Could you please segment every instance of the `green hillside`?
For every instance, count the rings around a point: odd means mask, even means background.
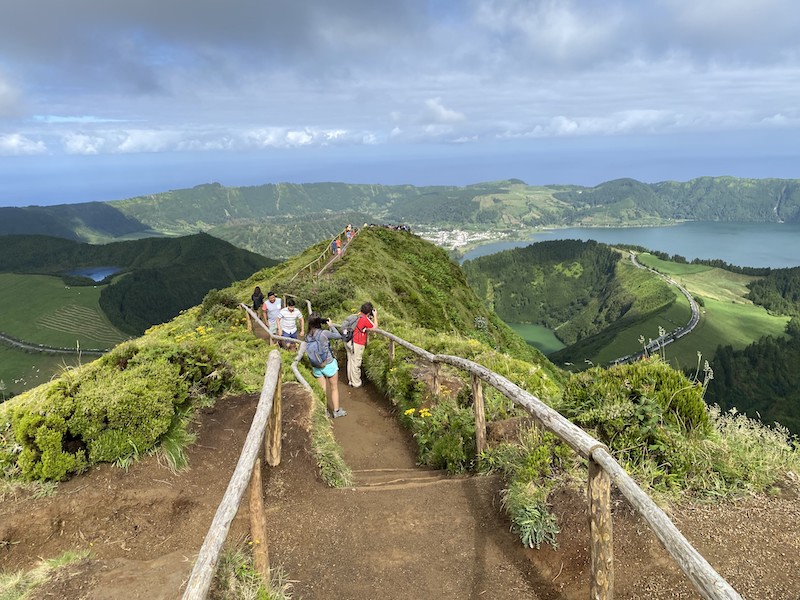
[[[282,263],[259,271],[225,289],[209,292],[200,304],[91,363],[64,372],[61,376],[0,405],[0,472],[5,480],[63,480],[101,462],[129,463],[144,452],[159,451],[175,469],[185,465],[182,450],[193,438],[191,422],[198,408],[225,401],[227,395],[260,391],[268,345],[247,330],[239,302],[247,301],[254,284],[312,301],[315,310],[338,322],[368,299],[379,309],[381,327],[428,351],[464,357],[495,371],[572,419],[609,447],[621,463],[650,492],[674,497],[687,495],[714,499],[767,491],[800,466],[800,452],[781,432],[706,407],[702,399],[708,382],[691,380],[657,358],[628,365],[570,375],[561,371],[513,333],[470,289],[460,268],[442,250],[408,233],[376,227],[360,231],[341,259],[320,277],[304,267],[328,250],[323,242]],[[424,382],[429,366],[400,346],[390,361],[386,339],[374,335],[365,351],[364,368],[368,379],[387,396],[419,445],[419,463],[455,473],[471,471],[500,473],[505,481],[503,504],[520,539],[532,547],[556,542],[557,521],[549,512],[548,496],[561,485],[586,485],[586,464],[557,440],[531,424],[524,411],[492,388],[485,388],[485,415],[490,428],[502,432],[479,457],[475,449],[475,422],[468,378],[461,372],[444,366],[445,392],[436,396]],[[298,367],[317,395],[312,437],[321,475],[330,485],[347,486],[353,477],[332,437],[330,421],[324,418],[324,396],[304,361]],[[291,369],[283,368],[284,380],[295,378]],[[282,352],[285,367],[294,354]]]
[[[484,301],[505,321],[543,325],[551,329],[564,344],[571,345],[614,327],[619,327],[656,312],[663,311],[676,301],[676,293],[663,281],[622,262],[620,253],[605,245],[592,241],[563,240],[538,243],[467,261],[462,266],[470,283]]]
[[[327,183],[294,184],[284,183],[242,187],[226,187],[216,183],[104,203],[97,202],[47,207],[0,208],[0,234],[43,234],[96,243],[153,236],[173,236],[207,232],[259,254],[281,259],[293,256],[322,239],[331,237],[349,223],[406,223],[418,228],[486,230],[522,238],[531,228],[570,226],[657,225],[685,220],[761,222],[797,222],[800,218],[800,180],[705,177],[685,182],[665,182],[647,184],[630,179],[614,180],[592,187],[570,185],[550,186],[530,186],[519,180],[495,181],[466,186],[387,186],[367,184]]]

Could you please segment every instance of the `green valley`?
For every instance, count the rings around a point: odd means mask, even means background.
[[[182,238],[153,238],[102,245],[91,245],[55,237],[32,235],[0,236],[0,302],[4,308],[0,316],[0,335],[10,338],[3,343],[3,359],[0,363],[0,379],[5,385],[4,396],[17,394],[47,379],[65,366],[76,364],[92,350],[104,351],[133,336],[141,334],[149,326],[167,321],[183,310],[197,304],[210,289],[223,287],[257,269],[277,262],[244,250],[206,234],[198,234]],[[78,267],[92,267],[113,264],[118,273],[99,282],[83,277],[66,274]],[[47,348],[68,349],[71,353],[55,353]]]

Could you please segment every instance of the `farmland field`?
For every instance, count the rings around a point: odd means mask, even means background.
[[[46,275],[25,275],[0,273],[0,306],[4,307],[0,315],[0,332],[31,344],[68,348],[75,348],[78,343],[82,349],[108,349],[129,337],[112,326],[98,305],[101,286],[88,286],[76,287],[66,286],[60,278]]]
[[[32,345],[86,350],[111,348],[129,337],[112,326],[99,307],[98,303],[101,287],[90,286],[82,287],[65,286],[59,277],[0,273],[0,332]],[[56,355],[18,349],[0,342],[0,379],[6,388],[0,392],[0,401],[4,395],[17,394],[47,381],[66,367],[93,360],[96,356],[61,354]]]
[[[0,379],[5,387],[0,393],[0,400],[11,395],[15,395],[49,381],[53,375],[57,374],[67,367],[77,365],[79,361],[78,355],[55,355],[15,349],[0,343]],[[83,363],[93,360],[95,356],[81,358]]]
[[[681,368],[688,368],[697,363],[697,351],[711,361],[718,345],[730,345],[735,349],[740,349],[765,336],[783,337],[789,317],[769,315],[763,307],[755,305],[745,297],[748,292],[747,283],[758,278],[703,265],[690,265],[661,260],[651,255],[641,254],[639,258],[640,262],[669,275],[696,297],[702,299],[700,323],[692,333],[665,348],[665,355]]]

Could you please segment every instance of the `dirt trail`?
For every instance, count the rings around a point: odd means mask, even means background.
[[[355,488],[335,490],[322,484],[309,449],[310,395],[297,384],[283,385],[283,450],[281,466],[263,469],[271,564],[282,566],[294,583],[295,599],[516,598],[573,600],[588,597],[588,557],[585,501],[581,492],[565,491],[552,498],[562,531],[559,549],[526,550],[511,532],[499,502],[499,481],[490,477],[452,478],[414,467],[414,442],[398,424],[390,404],[369,385],[357,390],[341,385],[341,401],[349,416],[333,421],[334,431],[357,478]],[[104,465],[59,486],[55,497],[40,499],[17,497],[0,501],[0,567],[5,571],[32,567],[40,557],[54,557],[68,549],[90,549],[94,557],[68,569],[32,597],[41,599],[178,598],[237,460],[257,402],[256,395],[227,398],[198,416],[199,440],[189,451],[191,469],[173,475],[153,457],[146,457],[126,470]],[[749,599],[800,599],[800,579],[790,575],[800,570],[800,500],[792,487],[778,497],[709,507],[689,507],[676,511],[676,524],[733,586]],[[698,598],[644,524],[618,499],[615,510],[616,599]],[[249,519],[246,502],[233,524],[229,540],[233,543],[245,537]]]
[[[518,541],[510,534],[497,504],[497,481],[493,478],[449,478],[443,473],[415,468],[414,442],[400,426],[390,406],[369,384],[357,390],[341,385],[341,403],[349,415],[334,421],[334,432],[355,475],[356,487],[337,490],[316,485],[314,492],[295,497],[270,515],[272,529],[282,520],[294,523],[286,539],[275,539],[275,556],[280,556],[286,571],[296,580],[295,590],[301,598],[502,598],[540,598],[536,591],[542,586]]]

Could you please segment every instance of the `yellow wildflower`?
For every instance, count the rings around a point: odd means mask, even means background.
[[[407,416],[409,416],[413,414],[414,413],[416,409],[415,408],[411,408],[409,409],[408,409],[403,413]]]

